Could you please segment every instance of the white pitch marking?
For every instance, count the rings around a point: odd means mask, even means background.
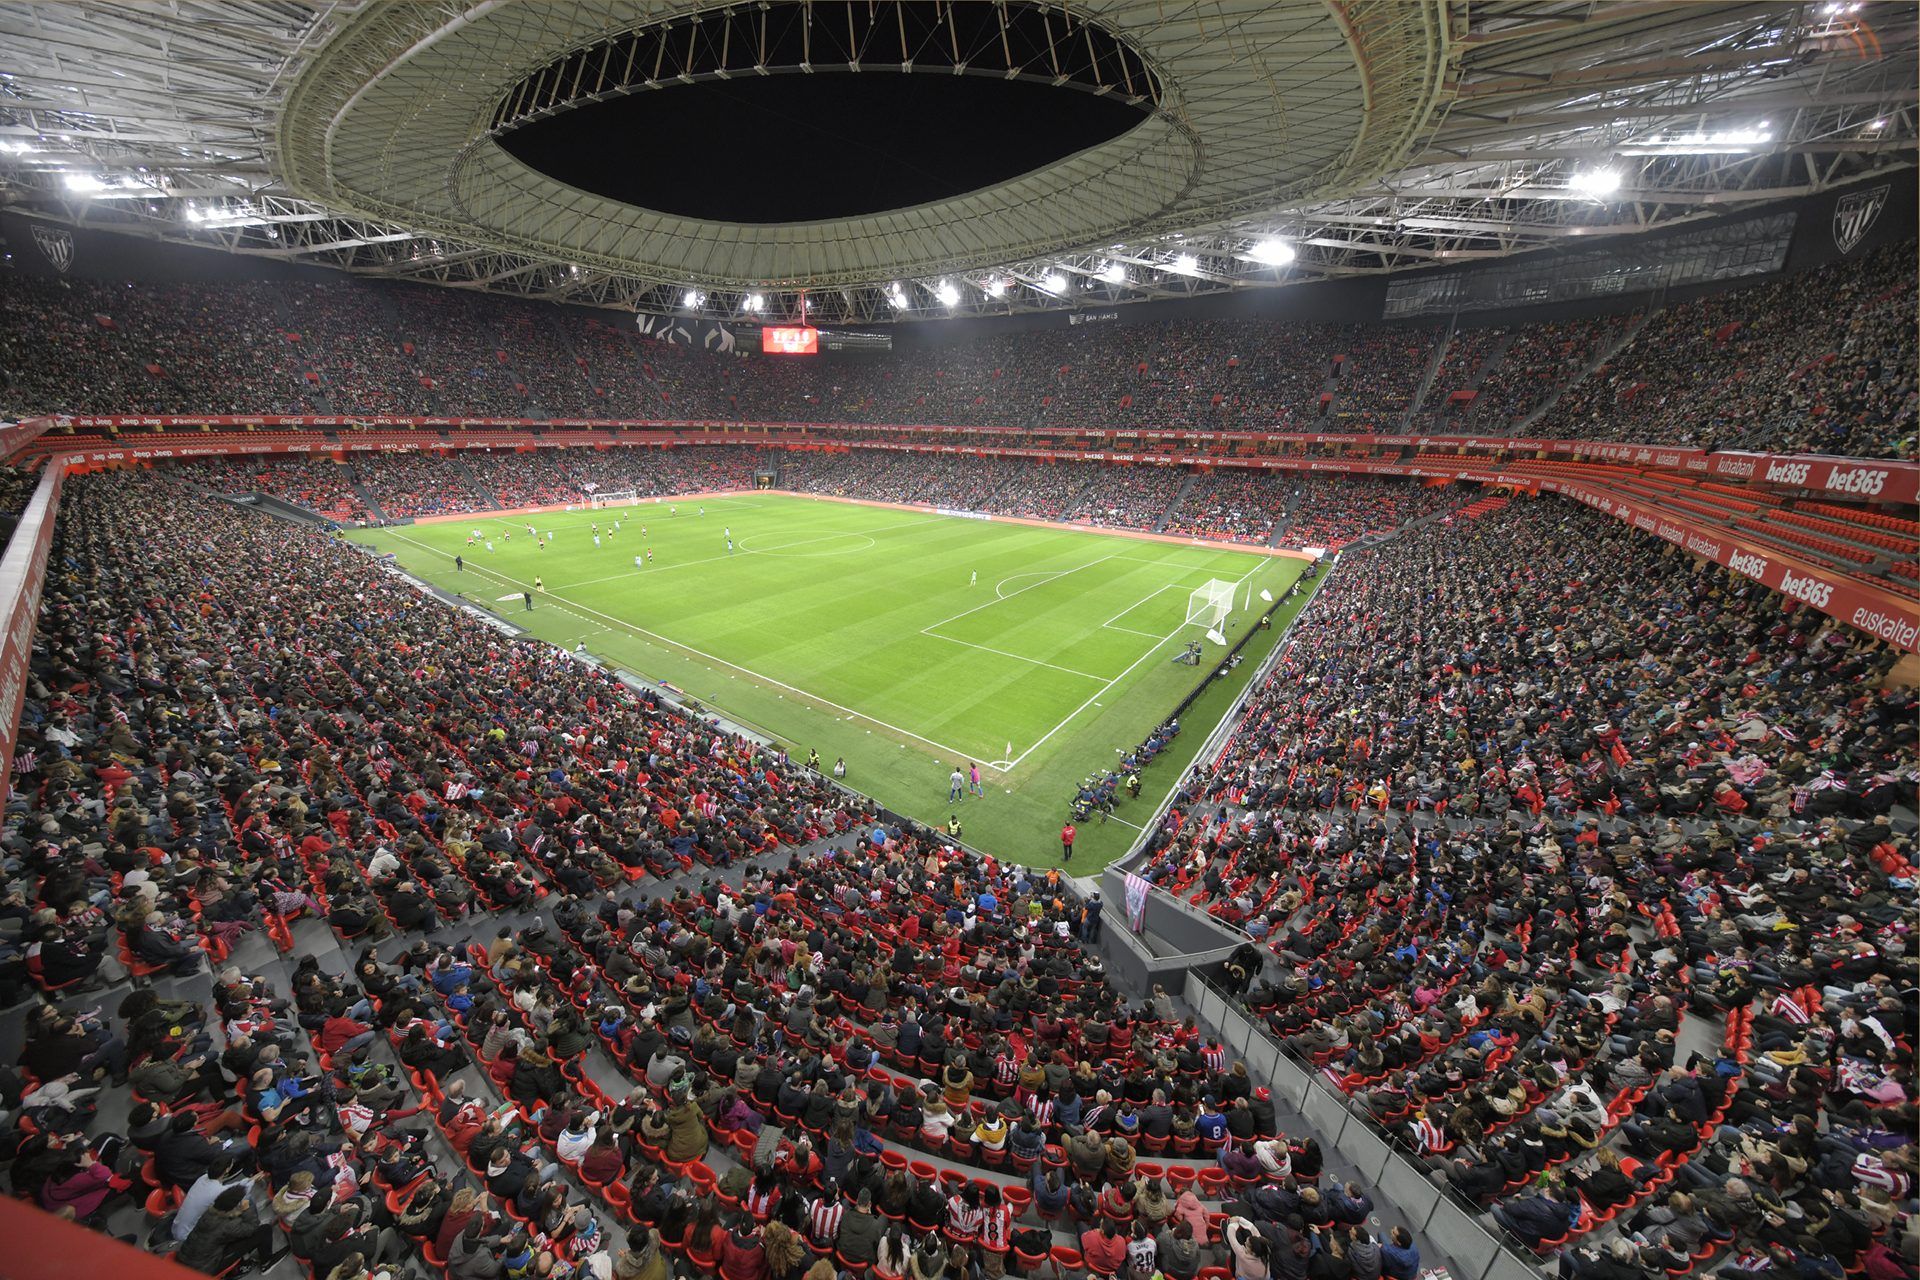
[[[1112,627],[1117,619],[1130,613],[1159,594],[1169,589],[1172,584],[1163,584],[1118,612],[1103,623],[1102,627]],[[1114,628],[1122,630],[1131,630],[1128,628]]]
[[[929,634],[937,629],[980,610],[988,608],[1008,599],[1072,573],[1078,572],[1118,557],[1119,553],[1113,553],[1082,565],[1054,572],[1043,580],[1021,588],[964,610],[921,629],[923,634]],[[1001,582],[1030,575],[1022,574],[1011,576]]]
[[[1183,622],[1181,626],[1166,634],[1110,682],[1064,718],[1033,744],[1013,758],[1008,768],[1016,767],[1029,755],[1047,741],[1141,664],[1158,651],[1160,647],[1191,625]],[[1243,582],[1259,569],[1257,565],[1235,582]]]
[[[1085,672],[992,647],[937,634],[931,631],[922,631],[928,637],[957,644],[1058,671],[1067,674],[1096,681],[1105,682],[1107,677]]]
[[[935,748],[946,755],[978,759],[980,754],[960,750],[901,727],[881,720],[765,675],[632,624],[613,616],[570,601],[578,609],[612,625],[613,629],[629,631],[656,641],[665,646],[745,674],[769,686],[792,691],[801,697],[831,709],[849,712],[861,719]],[[400,534],[394,534],[401,540],[449,560],[453,558],[452,554]],[[507,583],[518,584],[517,580],[492,569],[477,569]]]
[[[557,584],[552,589],[556,591],[618,580],[675,569],[686,568],[731,558],[725,554],[681,562],[664,563],[638,571],[631,570],[598,578]],[[781,544],[771,548],[749,549],[741,542],[738,550],[745,554],[777,552],[790,548],[850,536],[848,530]],[[933,522],[937,517],[923,519],[887,526],[871,531],[878,533]]]

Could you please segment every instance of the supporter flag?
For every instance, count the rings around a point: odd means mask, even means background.
[[[1145,904],[1151,886],[1145,878],[1136,873],[1128,872],[1125,879],[1125,900],[1130,926],[1135,933],[1143,932]]]

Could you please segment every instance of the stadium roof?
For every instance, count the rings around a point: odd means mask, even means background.
[[[777,0],[727,6],[663,0],[303,3],[291,0],[0,4],[0,191],[14,205],[63,220],[382,276],[608,306],[842,323],[1136,301],[1495,257],[1582,236],[1640,231],[1821,189],[1873,169],[1912,164],[1916,132],[1916,16],[1912,4],[1381,0],[1095,0],[1069,5]],[[1118,97],[1141,108],[1141,123],[1116,137],[999,184],[925,205],[821,222],[748,225],[670,216],[569,188],[513,158],[498,141],[512,130],[619,94],[672,93],[690,82],[855,70],[873,75],[981,74]]]

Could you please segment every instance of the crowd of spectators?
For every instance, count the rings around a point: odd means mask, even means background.
[[[782,485],[795,491],[876,501],[904,501],[911,494],[912,478],[923,466],[914,454],[882,449],[789,450],[779,459]]]
[[[764,451],[744,446],[690,446],[681,448],[553,449],[525,451],[468,450],[458,454],[482,496],[478,509],[586,503],[593,495],[631,491],[638,497],[753,489],[757,474],[772,467]]]
[[[593,494],[632,491],[638,496],[672,491],[660,488],[663,451],[634,448],[605,450],[553,449],[526,451],[466,450],[460,456],[490,506],[498,509],[586,502]]]
[[[1300,483],[1298,478],[1270,472],[1219,468],[1199,473],[1179,505],[1166,517],[1166,532],[1216,540],[1268,545],[1288,507],[1289,495]]]
[[[529,416],[528,386],[517,368],[516,359],[530,365],[553,357],[546,343],[508,353],[506,321],[526,310],[526,304],[503,302],[458,290],[410,286],[390,293],[397,316],[397,331],[410,344],[421,367],[429,371],[437,412],[461,416],[520,418]],[[513,327],[515,337],[529,338],[537,332],[550,332],[550,327],[527,326],[525,330]]]
[[[1209,1265],[1264,1277],[1280,1258],[1327,1254],[1338,1278],[1416,1280],[1421,1258],[1404,1228],[1380,1229],[1365,1188],[1325,1185],[1319,1147],[1280,1133],[1269,1097],[1158,990],[1125,1001],[1075,939],[1097,935],[1099,914],[1047,875],[952,851],[771,752],[640,695],[556,648],[513,640],[432,601],[327,535],[210,499],[169,473],[116,473],[70,481],[26,701],[9,818],[0,976],[10,999],[30,982],[58,999],[32,1011],[19,1066],[1,1075],[9,1189],[49,1211],[106,1230],[146,1211],[149,1247],[209,1276],[291,1255],[325,1280],[399,1276],[410,1259],[459,1277],[841,1276],[985,1277],[1057,1262],[1070,1273],[1196,1280]],[[111,956],[131,974],[180,979],[97,1002],[85,992]],[[265,935],[287,956],[284,986],[231,960]],[[341,972],[295,942],[327,928],[354,961]]]
[[[1353,326],[1346,331],[1337,368],[1331,407],[1324,429],[1357,433],[1391,433],[1400,430],[1444,331],[1435,327],[1387,326],[1372,328]]]
[[[1281,480],[1293,500],[1293,513],[1282,533],[1280,546],[1337,549],[1368,534],[1390,532],[1406,523],[1464,502],[1461,486],[1449,484],[1431,485],[1415,480],[1352,475],[1315,474],[1308,477],[1286,476]]]
[[[589,380],[588,358],[573,348],[570,337],[585,343],[586,326],[574,323],[555,324],[549,309],[534,305],[522,305],[496,311],[489,307],[498,329],[502,349],[509,352],[514,367],[533,401],[551,416],[606,416],[592,410],[593,386]]]
[[[1281,525],[1284,545],[1337,548],[1369,532],[1385,532],[1460,501],[1457,488],[1370,477],[1219,469],[1196,472],[1179,507],[1169,509],[1191,473],[1172,467],[1126,467],[876,449],[768,450],[745,446],[687,446],[678,448],[465,450],[449,457],[426,453],[356,455],[346,466],[323,460],[224,459],[190,464],[223,492],[266,491],[344,523],[368,518],[352,483],[364,484],[388,519],[455,512],[583,503],[594,494],[632,490],[639,497],[754,488],[759,474],[777,474],[781,488],[825,495],[950,508],[1118,528],[1167,531],[1188,536],[1265,545]]]
[[[653,492],[662,495],[683,493],[724,492],[756,488],[758,476],[770,466],[760,450],[730,446],[695,446],[663,450],[653,464]]]
[[[1028,460],[997,495],[995,514],[1005,514],[1022,518],[1061,521],[1075,508],[1079,497],[1093,481],[1098,465],[1082,463],[1051,463]]]
[[[1032,514],[1031,507],[1047,504],[1054,469],[1025,458],[945,454],[856,448],[848,450],[774,452],[782,487],[802,492],[1002,514]],[[1065,514],[1065,496],[1051,502],[1056,516]]]
[[[1595,375],[1569,388],[1531,432],[1549,438],[1633,439],[1719,448],[1830,452],[1867,457],[1912,457],[1915,451],[1914,292],[1911,286],[1912,244],[1820,268],[1812,273],[1682,302],[1654,314],[1636,336]]]
[[[471,482],[462,455],[450,456],[413,452],[359,454],[350,461],[355,478],[376,503],[385,519],[393,520],[459,512],[494,509],[495,501]]]
[[[1475,430],[1493,435],[1516,430],[1520,422],[1563,387],[1582,376],[1596,357],[1638,316],[1597,317],[1516,327],[1507,350],[1486,374],[1472,403],[1472,420]]]
[[[1505,330],[1493,328],[1456,328],[1448,339],[1425,400],[1419,428],[1423,431],[1456,433],[1470,416],[1473,400],[1456,400],[1456,392],[1477,391],[1479,383],[1490,373],[1489,362],[1499,363],[1496,354],[1509,337]]]
[[[234,495],[262,493],[271,495],[342,524],[364,523],[370,515],[353,487],[354,474],[348,465],[325,457],[256,456],[211,458],[182,465],[185,472],[219,492]]]
[[[425,383],[432,381],[409,342],[398,336],[398,321],[387,290],[348,280],[306,282],[279,292],[289,332],[295,334],[319,380],[316,389],[331,413],[400,416],[426,415],[431,407]],[[252,412],[231,401],[207,407],[215,411]]]
[[[252,283],[217,285],[107,283],[78,278],[53,280],[0,275],[0,407],[13,416],[60,411],[91,413],[184,413],[210,405],[257,404],[246,413],[311,413],[303,360],[281,329],[268,286]]]
[[[0,466],[0,552],[9,543],[22,515],[39,483],[40,473],[16,466]]]
[[[563,652],[501,636],[415,593],[354,548],[203,496],[171,472],[76,477],[63,507],[14,771],[0,983],[58,990],[94,979],[111,953],[133,973],[191,975],[305,916],[347,940],[439,931],[546,899],[537,923],[465,952],[442,941],[366,952],[348,978],[302,966],[287,992],[223,969],[204,1008],[134,992],[110,1014],[38,1013],[5,1103],[32,1122],[9,1149],[13,1191],[99,1226],[143,1201],[184,1262],[207,1272],[289,1248],[329,1280],[356,1280],[415,1253],[471,1280],[499,1266],[632,1275],[670,1255],[733,1280],[812,1266],[972,1276],[1048,1255],[1102,1278],[1144,1262],[1174,1280],[1217,1264],[1238,1275],[1411,1280],[1419,1262],[1404,1233],[1381,1239],[1364,1187],[1321,1187],[1319,1150],[1278,1133],[1270,1100],[1169,1002],[1125,1003],[1070,939],[1098,928],[1052,878],[947,853],[775,755],[638,696]],[[1334,572],[1222,753],[1159,834],[1148,877],[1245,928],[1263,951],[1241,966],[1248,1008],[1397,1134],[1426,1171],[1528,1246],[1609,1241],[1605,1255],[1561,1254],[1569,1275],[1638,1280],[1724,1256],[1733,1270],[1897,1267],[1914,1180],[1911,972],[1911,821],[1891,822],[1919,776],[1912,692],[1882,689],[1895,655],[1844,627],[1551,499],[1412,531]],[[1151,524],[1187,480],[1177,469],[1030,466],[1034,476],[1077,470],[1069,515]],[[740,487],[767,459],[746,447],[621,455],[658,493]],[[1457,499],[1449,486],[1314,475],[1302,514],[1325,492],[1394,522]],[[814,484],[849,464],[862,484],[956,483],[951,456],[806,454]],[[401,506],[451,502],[447,458],[365,458],[364,484]],[[651,896],[629,885],[808,845],[820,853]],[[96,1143],[94,1090],[135,1090],[124,1151]],[[497,454],[481,485],[540,485],[553,458]],[[1678,1052],[1686,1019],[1719,1021],[1702,1058]],[[610,1094],[583,1066],[603,1054],[636,1085]],[[216,483],[301,483],[266,462]],[[379,1074],[384,1032],[406,1074]],[[925,1155],[973,1170],[946,1180]]]
[[[1182,468],[1153,465],[1095,465],[1088,484],[1080,492],[1067,521],[1101,527],[1156,530],[1187,481],[1189,473]]]
[[[1589,511],[1542,501],[1408,534],[1335,569],[1190,806],[1162,828],[1148,877],[1246,928],[1273,962],[1244,964],[1249,1008],[1391,1128],[1429,1171],[1526,1243],[1549,1250],[1622,1218],[1622,1275],[1681,1273],[1710,1256],[1812,1274],[1856,1270],[1883,1244],[1896,1274],[1910,1274],[1913,1238],[1885,1230],[1911,1208],[1914,1172],[1912,844],[1912,783],[1919,775],[1912,689],[1884,686],[1897,654],[1854,631],[1713,566],[1689,562]],[[1686,1017],[1719,1020],[1696,1052],[1677,1053]],[[1568,1253],[1562,1270],[1597,1275],[1597,1258]]]
[[[1398,430],[1445,334],[1436,326],[1365,326],[1207,318],[959,336],[904,331],[893,350],[843,359],[773,360],[653,339],[599,318],[518,300],[356,281],[143,285],[0,279],[0,365],[9,411],[262,412],[326,409],[339,413],[830,422],[1104,430],[1146,427],[1372,432]],[[1583,378],[1584,367],[1631,319],[1617,317],[1456,332],[1439,358],[1422,421],[1437,431],[1470,420],[1480,432],[1507,427],[1560,390],[1566,392],[1532,434],[1904,456],[1914,451],[1913,290],[1903,287],[1912,249],[1899,246],[1803,275],[1674,304],[1659,311],[1605,371]],[[1471,403],[1449,398],[1475,381],[1496,345],[1510,337]]]

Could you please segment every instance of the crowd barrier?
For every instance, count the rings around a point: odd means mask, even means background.
[[[1171,463],[1175,456],[1156,449],[1135,449],[1125,442],[1176,443],[1203,441],[1281,445],[1472,451],[1559,456],[1683,471],[1725,480],[1769,483],[1810,489],[1828,495],[1912,504],[1920,501],[1920,463],[1811,454],[1783,454],[1598,440],[1467,435],[1359,434],[1116,426],[1039,428],[996,426],[604,419],[520,419],[343,415],[83,415],[57,419],[83,429],[163,429],[181,427],[287,428],[333,430],[389,427],[503,432],[485,442],[510,447],[527,443],[527,432],[583,431],[695,432],[733,436],[737,444],[755,433],[794,432],[831,436],[891,433],[948,437],[956,433],[1015,436],[1052,435],[1110,442],[1097,451],[991,449],[998,453],[1123,462]],[[9,456],[56,420],[38,419],[30,434],[17,440],[0,437],[0,457]],[[1286,460],[1201,455],[1208,461],[1228,465],[1275,465]],[[981,445],[942,444],[941,452],[980,452]],[[878,442],[859,440],[861,447],[879,447]]]
[[[15,745],[37,623],[37,615],[65,470],[59,466],[49,466],[43,473],[0,560],[0,618],[4,618],[4,640],[0,642],[0,804],[8,797],[15,760]]]
[[[1201,1022],[1218,1031],[1226,1048],[1246,1062],[1251,1076],[1271,1087],[1276,1102],[1285,1101],[1314,1127],[1322,1142],[1354,1167],[1360,1182],[1399,1210],[1413,1227],[1449,1257],[1453,1280],[1540,1280],[1540,1264],[1520,1253],[1480,1221],[1479,1212],[1442,1189],[1348,1098],[1309,1064],[1290,1055],[1277,1040],[1243,1013],[1238,1003],[1196,966],[1187,971],[1184,996]]]

